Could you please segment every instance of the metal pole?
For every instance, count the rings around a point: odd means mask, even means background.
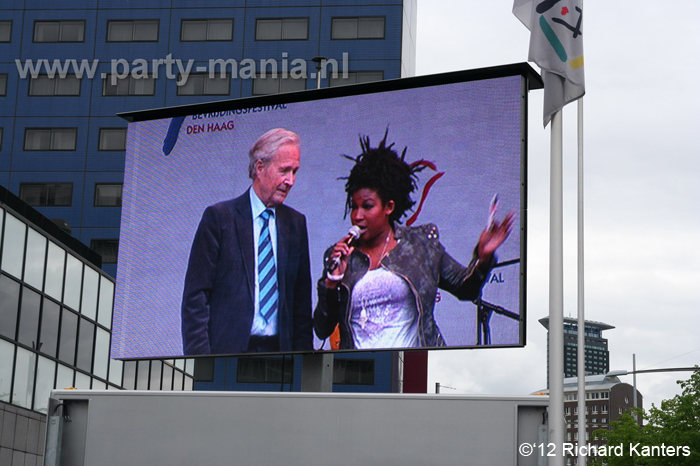
[[[314,353],[304,354],[302,362],[301,389],[302,392],[332,392],[333,388],[333,376],[334,358],[333,353],[327,352]]]
[[[549,442],[556,446],[556,456],[549,457],[548,466],[564,466],[563,447],[565,436],[563,381],[564,369],[563,334],[563,177],[562,159],[563,147],[562,111],[560,110],[553,115],[551,122],[550,187],[550,252],[549,275],[549,317],[550,321],[549,342],[549,392],[550,396],[549,405]]]
[[[316,72],[317,81],[317,89],[321,89],[321,71],[323,63],[327,60],[325,57],[318,56],[311,59],[316,65],[317,74]]]
[[[633,407],[636,408],[638,407],[637,402],[637,394],[636,373],[636,354],[633,354]],[[637,422],[639,422],[639,418],[638,414],[635,414],[636,419],[637,417]]]
[[[577,101],[578,149],[578,246],[577,269],[578,287],[577,296],[578,302],[577,361],[578,391],[578,445],[586,445],[586,434],[587,430],[586,419],[585,358],[585,323],[584,300],[584,200],[583,184],[584,179],[583,158],[583,97]],[[586,455],[579,454],[578,465],[585,465],[587,460]]]

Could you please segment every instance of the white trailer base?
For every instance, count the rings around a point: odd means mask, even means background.
[[[248,466],[295,465],[402,465],[512,465],[523,466],[538,465],[541,458],[519,456],[518,446],[523,443],[542,443],[548,396],[455,396],[449,395],[238,392],[79,391],[62,389],[51,393],[45,462],[45,466],[113,466],[244,465]]]

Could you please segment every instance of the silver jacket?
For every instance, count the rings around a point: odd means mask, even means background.
[[[445,346],[445,342],[434,318],[434,306],[438,288],[448,291],[460,300],[474,300],[479,297],[484,283],[496,261],[493,257],[488,264],[479,263],[475,252],[469,266],[465,267],[450,256],[440,242],[437,227],[431,223],[415,227],[406,227],[396,226],[395,235],[398,245],[381,261],[381,266],[406,280],[416,300],[416,307],[419,313],[419,338],[421,347]],[[325,287],[327,267],[333,246],[326,251],[324,258],[324,273],[318,284],[318,302],[314,312],[314,330],[319,339],[324,339],[331,335],[338,323],[340,327],[340,349],[353,349],[355,346],[350,328],[350,298],[355,285],[369,269],[370,261],[367,255],[355,249],[350,257],[344,277],[337,288],[333,289]]]

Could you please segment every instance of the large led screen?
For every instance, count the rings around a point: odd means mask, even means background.
[[[124,359],[247,353],[253,342],[273,340],[278,346],[261,352],[305,352],[316,350],[451,348],[525,345],[524,285],[526,104],[528,87],[540,81],[526,64],[476,72],[464,72],[167,109],[126,115],[129,122],[111,357]],[[346,215],[346,180],[364,143],[375,149],[384,141],[409,167],[417,168],[415,191],[410,195],[415,204],[394,226],[381,257],[367,260],[363,235],[354,245],[358,259],[342,279],[333,274],[335,293],[329,293],[324,272],[324,252],[347,235],[353,213]],[[264,132],[280,127],[298,134],[300,156],[294,184],[274,216],[276,232],[253,230],[248,152]],[[266,247],[252,240],[270,233],[275,244],[276,305],[273,334],[255,333],[261,305],[251,304],[261,294],[257,255]],[[511,232],[488,263],[481,261],[469,269],[482,232],[507,218],[512,217]],[[319,323],[315,308],[334,308],[337,330],[328,337],[328,320]],[[468,280],[471,293],[462,294]],[[291,214],[285,205],[304,215]],[[362,235],[369,230],[364,219]]]

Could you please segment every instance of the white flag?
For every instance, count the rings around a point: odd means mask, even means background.
[[[548,124],[553,114],[561,109],[567,104],[583,96],[585,92],[583,53],[582,26],[583,11],[582,0],[514,0],[513,13],[531,32],[529,51],[529,60],[534,62],[541,68],[544,82],[544,127]]]

